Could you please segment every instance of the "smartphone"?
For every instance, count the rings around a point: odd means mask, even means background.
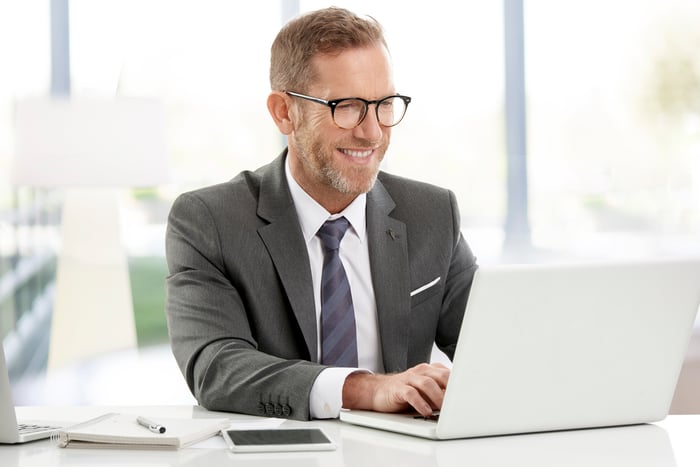
[[[286,429],[278,429],[234,430],[222,430],[222,436],[231,450],[235,452],[273,452],[296,451],[320,451],[335,450],[336,446],[320,428]]]

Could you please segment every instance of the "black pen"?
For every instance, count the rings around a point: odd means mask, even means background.
[[[166,432],[166,427],[158,423],[145,418],[144,417],[138,416],[136,419],[137,423],[155,433],[162,434]]]

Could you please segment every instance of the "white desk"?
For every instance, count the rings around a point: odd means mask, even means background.
[[[321,426],[339,447],[338,451],[326,452],[251,454],[235,454],[224,448],[213,449],[191,448],[172,451],[60,449],[47,440],[19,445],[0,445],[0,467],[101,466],[248,466],[264,467],[271,466],[298,467],[305,466],[398,466],[406,467],[485,466],[503,466],[540,467],[569,465],[604,467],[662,467],[666,466],[695,467],[700,466],[700,415],[674,415],[656,424],[627,427],[449,441],[432,441],[348,425],[336,421],[286,422],[284,426]],[[156,417],[221,417],[222,413],[210,412],[191,406],[149,407],[84,407],[20,407],[17,411],[20,418],[62,419],[68,421],[79,421],[112,411]],[[223,414],[234,419],[250,420],[255,418],[234,414]]]

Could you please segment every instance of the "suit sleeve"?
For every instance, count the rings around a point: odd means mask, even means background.
[[[459,208],[454,193],[450,191],[449,196],[452,212],[452,231],[453,235],[452,252],[442,303],[442,308],[435,339],[437,345],[452,361],[454,354],[464,314],[474,275],[478,267],[476,259],[461,232]]]
[[[231,278],[223,259],[221,238],[216,220],[204,202],[194,194],[184,194],[176,200],[170,213],[166,235],[166,254],[168,265],[166,314],[173,353],[190,389],[200,404],[207,409],[305,420],[309,418],[309,393],[318,373],[325,368],[299,358],[278,357],[260,351],[250,324],[245,302]],[[271,315],[274,320],[275,310],[266,310]]]

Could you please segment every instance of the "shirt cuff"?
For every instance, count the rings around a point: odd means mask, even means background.
[[[316,379],[311,389],[309,402],[311,418],[318,419],[338,418],[342,405],[342,391],[345,380],[352,373],[358,372],[357,368],[344,368],[330,367],[323,370]],[[361,372],[371,373],[368,370],[359,370]]]

